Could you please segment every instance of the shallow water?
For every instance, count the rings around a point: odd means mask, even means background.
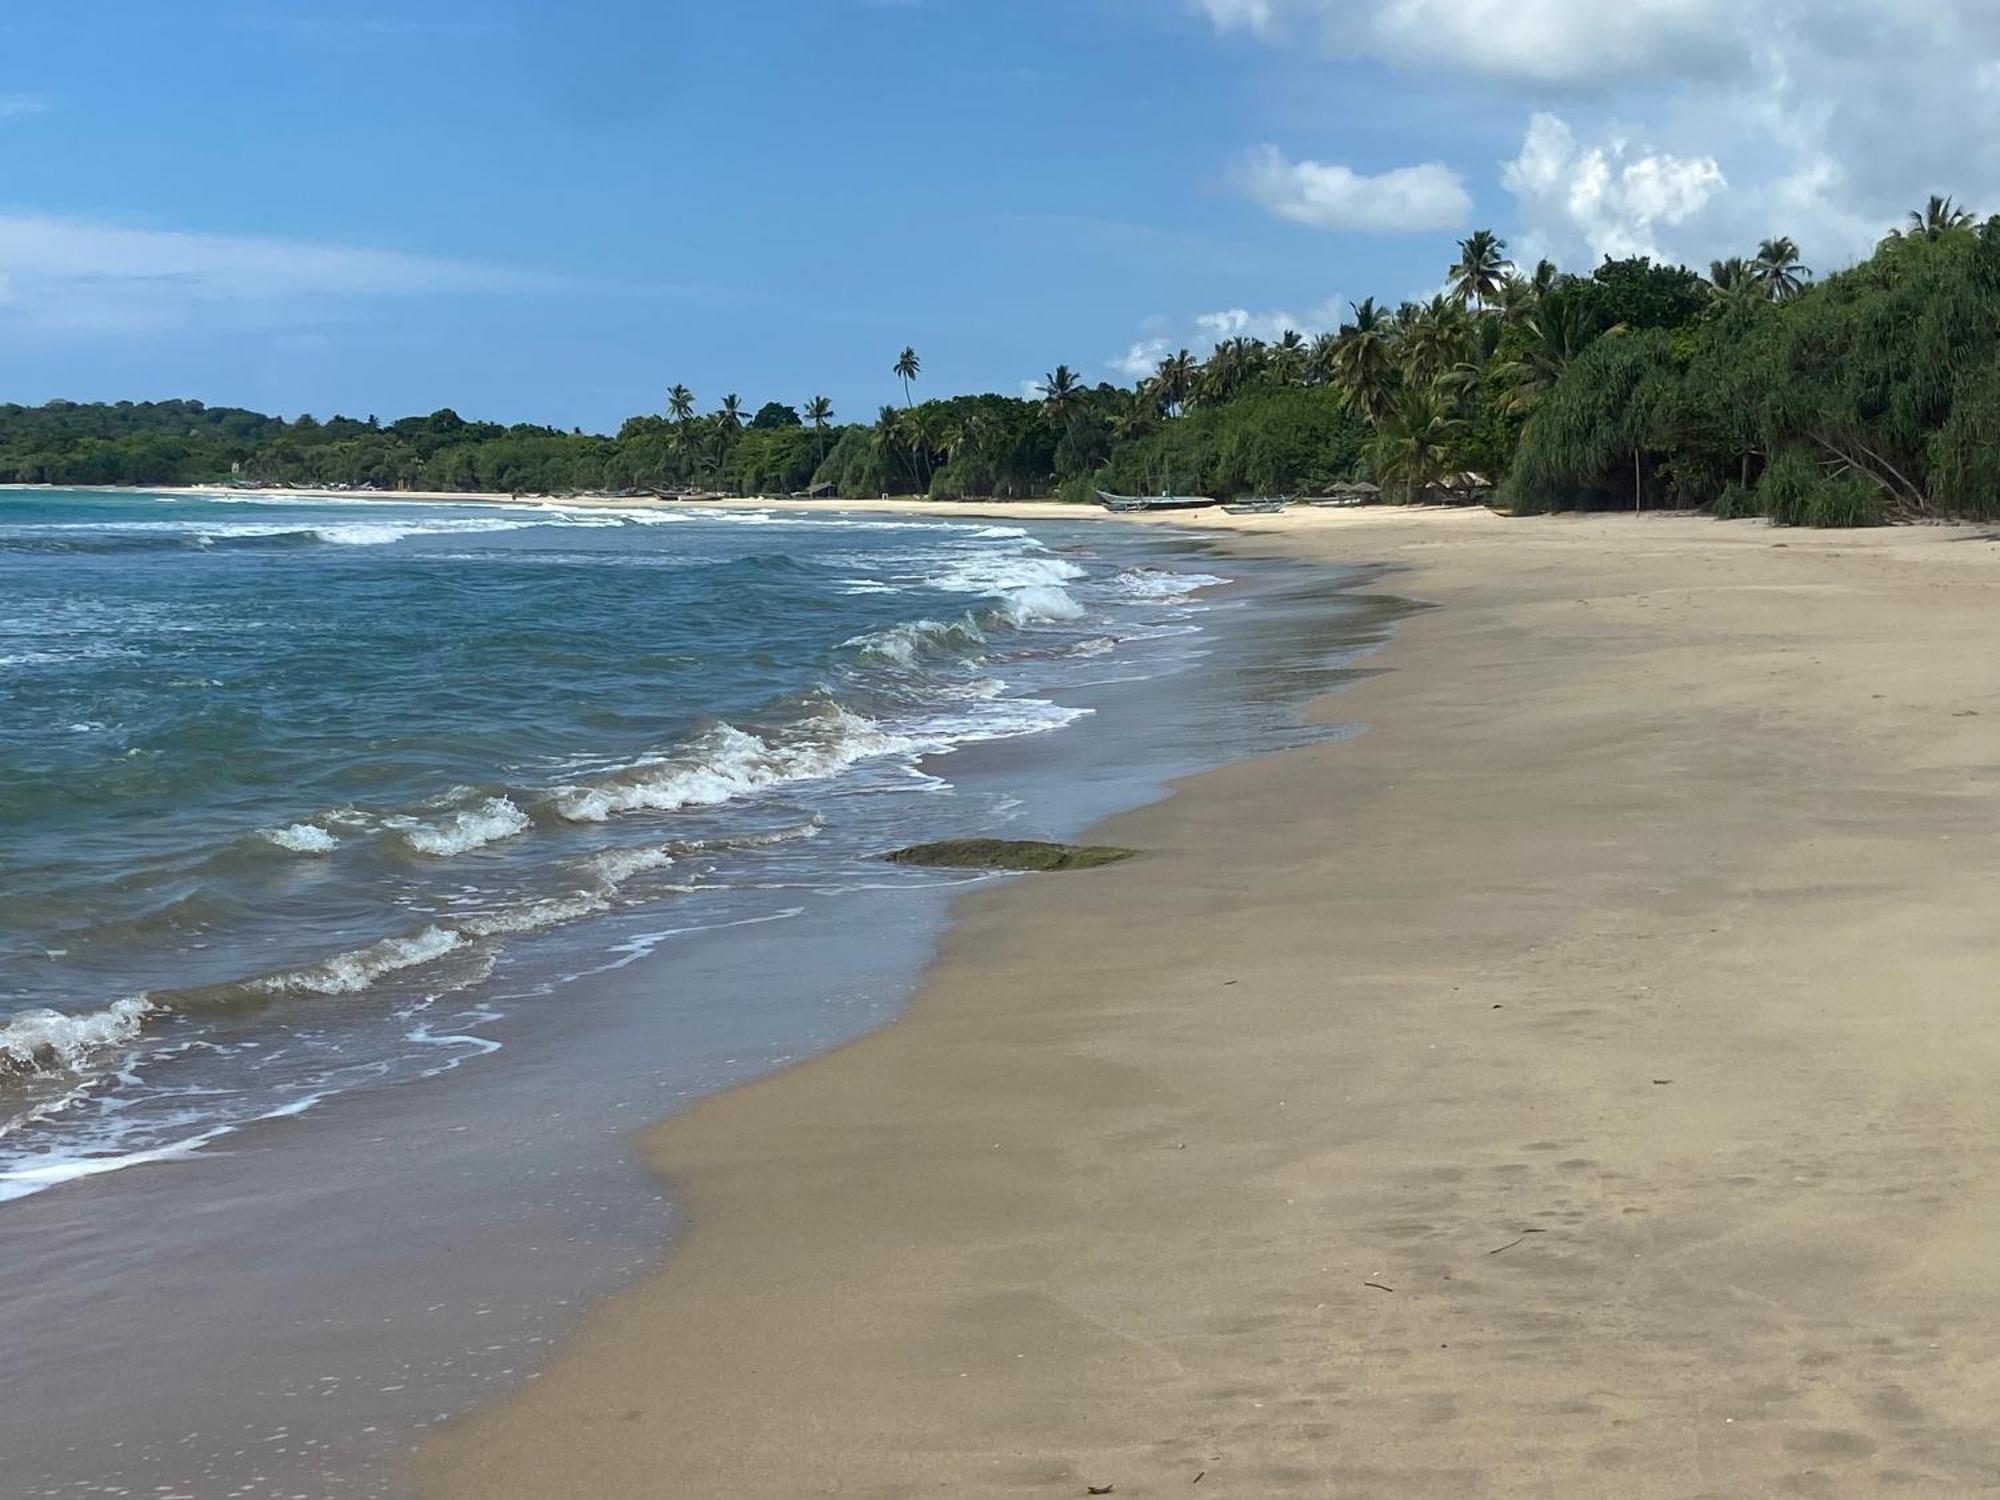
[[[1,747],[16,795],[5,805],[0,928],[13,1063],[0,1085],[0,1298],[0,1463],[33,1493],[382,1494],[423,1426],[531,1373],[581,1302],[626,1280],[658,1252],[671,1210],[616,1141],[685,1100],[841,1042],[891,1018],[919,974],[961,879],[882,865],[883,849],[958,832],[1060,837],[1159,794],[1168,777],[1304,738],[1295,710],[1375,627],[1319,571],[1215,556],[1187,537],[1093,524],[1010,526],[750,512],[639,521],[584,512],[35,497],[24,514],[0,500],[0,653]]]

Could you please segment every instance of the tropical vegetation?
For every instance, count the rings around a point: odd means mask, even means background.
[[[1055,364],[1027,394],[916,398],[924,364],[909,346],[888,367],[903,401],[843,423],[826,395],[755,405],[731,392],[706,405],[683,383],[667,390],[659,414],[631,417],[615,435],[463,420],[449,409],[403,420],[280,418],[190,401],[0,408],[0,480],[93,485],[223,481],[365,488],[545,492],[709,489],[744,493],[1088,498],[1093,490],[1290,493],[1370,478],[1392,501],[1492,496],[1512,510],[1689,507],[1812,525],[2000,515],[2000,219],[1982,221],[1948,197],[1930,197],[1861,264],[1819,279],[1784,234],[1697,271],[1640,257],[1605,260],[1586,274],[1516,265],[1491,230],[1468,235],[1435,296],[1393,307],[1364,298],[1337,329],[1224,339],[1203,358],[1178,349],[1133,384],[1090,383],[1071,365]]]

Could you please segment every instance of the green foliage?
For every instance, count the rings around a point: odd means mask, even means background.
[[[1527,424],[1501,496],[1517,513],[1643,505],[1648,464],[1658,461],[1662,420],[1669,412],[1668,401],[1675,368],[1669,335],[1657,329],[1600,338],[1575,359],[1546,395]]]
[[[1187,415],[1114,450],[1094,481],[1096,486],[1124,493],[1144,493],[1165,488],[1224,496],[1247,493],[1269,494],[1315,490],[1357,473],[1368,428],[1326,390],[1258,384],[1225,405],[1199,406]]]
[[[1686,267],[1658,265],[1644,256],[1620,260],[1605,259],[1586,282],[1578,283],[1591,320],[1598,328],[1669,329],[1684,326],[1700,316],[1709,303],[1710,293],[1704,279]]]
[[[1885,518],[1883,489],[1865,477],[1850,470],[1836,471],[1812,459],[1802,447],[1790,446],[1779,453],[1766,468],[1755,492],[1756,509],[1777,524],[1822,527],[1879,526]]]
[[[1982,521],[2000,518],[2000,357],[1964,378],[1946,420],[1930,441],[1927,452],[1933,505],[1942,513]]]

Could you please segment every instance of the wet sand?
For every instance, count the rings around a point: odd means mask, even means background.
[[[1318,710],[1370,731],[1193,778],[1175,798],[1094,831],[1147,857],[1093,872],[1027,879],[968,898],[923,991],[901,1021],[842,1051],[702,1103],[643,1138],[690,1226],[659,1273],[600,1307],[542,1377],[508,1402],[448,1427],[417,1459],[414,1487],[435,1500],[791,1495],[1315,1495],[1404,1497],[1964,1494],[2000,1486],[2000,1292],[1990,1272],[2000,1233],[2000,544],[1962,528],[1815,535],[1671,516],[1504,521],[1484,513],[1318,513],[1243,521],[1259,547],[1395,568],[1384,588],[1442,606],[1407,619],[1364,681]]]

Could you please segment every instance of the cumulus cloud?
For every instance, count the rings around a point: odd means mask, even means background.
[[[1529,247],[1561,250],[1580,243],[1593,257],[1662,256],[1657,231],[1688,224],[1728,185],[1719,163],[1712,157],[1677,156],[1670,153],[1632,148],[1622,138],[1592,146],[1581,146],[1569,124],[1554,115],[1538,112],[1531,121],[1519,155],[1503,169],[1503,184],[1520,200],[1523,224],[1540,243]]]
[[[1106,366],[1131,382],[1153,375],[1161,361],[1184,347],[1202,357],[1216,345],[1239,336],[1274,342],[1291,330],[1308,337],[1337,328],[1348,306],[1345,299],[1337,295],[1326,298],[1301,317],[1282,309],[1258,310],[1236,307],[1197,314],[1181,323],[1156,316],[1146,320],[1141,337],[1124,353],[1106,360]]]
[[[523,292],[550,289],[554,278],[497,267],[386,250],[261,237],[121,226],[88,219],[38,214],[0,213],[0,310],[53,326],[151,328],[176,326],[197,317],[231,310],[271,312],[302,305],[426,294]]]
[[[1141,379],[1152,374],[1163,359],[1173,352],[1170,341],[1162,336],[1135,341],[1124,354],[1115,356],[1106,361],[1107,366],[1129,380]]]
[[[1404,233],[1463,227],[1472,212],[1472,199],[1459,175],[1440,163],[1427,163],[1369,175],[1340,164],[1290,160],[1274,145],[1264,144],[1246,152],[1231,175],[1239,191],[1277,217],[1313,227],[1383,233]]]
[[[1618,253],[1649,248],[1695,261],[1750,249],[1766,234],[1793,235],[1816,265],[1839,265],[1859,255],[1930,192],[1950,193],[1979,212],[2000,210],[2000,10],[1993,0],[1781,0],[1755,7],[1722,0],[1179,0],[1223,32],[1260,41],[1287,58],[1365,60],[1397,69],[1392,88],[1412,108],[1466,123],[1464,159],[1497,161],[1520,206],[1518,223],[1498,225],[1517,242]],[[1288,217],[1341,222],[1341,206],[1362,195],[1335,170],[1321,180],[1272,153],[1255,160],[1260,199]],[[1513,140],[1492,136],[1493,86],[1518,92]],[[1488,84],[1479,117],[1457,111],[1455,95],[1469,83]]]

